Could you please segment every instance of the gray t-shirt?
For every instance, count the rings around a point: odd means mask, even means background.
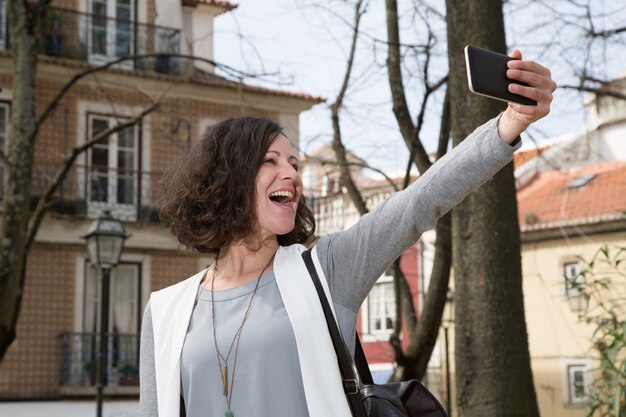
[[[237,417],[274,416],[285,416],[304,417],[308,416],[302,383],[295,338],[272,271],[267,271],[262,277],[248,317],[242,330],[235,365],[236,344],[230,347],[252,295],[256,280],[239,287],[215,292],[216,333],[220,352],[225,357],[231,352],[228,361],[230,378],[235,370],[231,408]],[[222,392],[222,387],[213,336],[211,291],[201,288],[198,302],[193,312],[182,352],[181,365],[182,391],[188,417],[223,416],[228,406]]]
[[[521,145],[511,146],[502,141],[497,134],[497,119],[493,119],[475,130],[467,139],[436,163],[409,188],[390,197],[346,231],[320,238],[316,246],[320,263],[328,280],[342,334],[352,351],[354,346],[354,329],[357,311],[373,285],[387,267],[426,231],[433,227],[437,219],[448,211],[510,161],[514,151]],[[277,415],[308,416],[293,331],[286,315],[272,272],[268,271],[262,278],[262,284],[241,337],[231,409],[237,417],[268,416]],[[188,417],[222,417],[226,409],[213,340],[210,304],[204,291],[192,317],[182,354],[181,378]],[[228,352],[230,342],[240,324],[255,283],[249,283],[244,286],[216,293],[217,333],[220,352]],[[154,343],[150,307],[149,303],[144,314],[141,339],[140,388],[140,417],[158,417],[154,356]]]

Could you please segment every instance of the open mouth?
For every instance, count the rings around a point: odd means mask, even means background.
[[[294,200],[294,195],[293,193],[288,191],[282,190],[283,191],[278,191],[274,192],[269,195],[270,200],[281,205],[286,206],[291,206],[291,204]]]

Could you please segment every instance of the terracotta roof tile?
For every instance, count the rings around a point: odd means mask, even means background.
[[[216,6],[222,8],[226,11],[232,10],[238,7],[240,5],[223,0],[182,0],[182,6],[189,6],[194,7],[199,4],[203,4]]]
[[[618,215],[626,211],[626,162],[618,161],[573,169],[565,171],[555,171],[540,173],[531,184],[518,191],[517,195],[520,225],[530,226],[547,223],[579,221],[592,218],[600,218],[609,215]],[[577,188],[567,187],[574,179],[596,174],[587,184]]]
[[[326,99],[318,96],[314,96],[306,93],[275,89],[241,84],[218,75],[196,69],[190,79],[190,81],[199,83],[236,89],[241,88],[246,91],[264,93],[274,95],[292,97],[307,101],[311,101],[317,104],[325,101]]]
[[[521,150],[515,153],[513,160],[515,170],[521,166],[525,163],[533,159],[539,155],[550,149],[553,146],[546,146],[542,147],[537,147],[526,150]]]

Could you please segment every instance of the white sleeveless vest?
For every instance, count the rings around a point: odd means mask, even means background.
[[[307,249],[301,245],[292,245],[278,248],[274,262],[274,272],[280,293],[295,336],[307,406],[310,417],[350,417],[351,413],[344,393],[336,356],[316,290],[300,254]],[[181,381],[180,360],[184,341],[191,317],[195,297],[202,277],[205,271],[201,272],[177,284],[152,293],[150,302],[153,322],[158,411],[160,417],[179,417]],[[313,261],[332,308],[332,298],[315,249],[312,254]]]

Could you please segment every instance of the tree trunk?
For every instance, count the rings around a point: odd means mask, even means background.
[[[523,302],[520,248],[520,235],[512,164],[509,164],[457,207],[453,212],[453,240],[455,283],[455,351],[457,406],[461,417],[515,416],[534,417],[539,415],[532,377]],[[456,146],[476,127],[499,113],[504,107],[500,102],[471,94],[467,88],[463,47],[469,43],[501,52],[506,50],[501,0],[446,0],[448,37],[453,142]]]
[[[35,32],[41,14],[38,7],[30,6],[24,1],[10,1],[8,5],[13,59],[14,63],[12,84],[13,94],[9,149],[5,166],[4,190],[2,204],[3,210],[0,231],[2,238],[0,250],[0,360],[15,338],[15,326],[21,303],[22,296],[26,251],[24,246],[29,217],[31,175],[33,162],[36,121],[35,81],[37,57],[37,38]]]

